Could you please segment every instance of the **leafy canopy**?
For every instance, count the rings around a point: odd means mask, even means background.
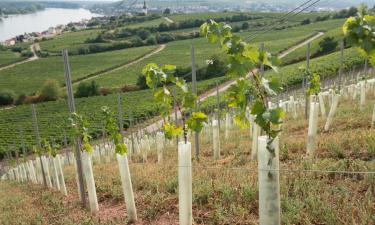
[[[164,130],[166,138],[170,139],[174,136],[180,136],[184,131],[185,141],[187,130],[191,130],[195,132],[200,132],[203,126],[207,121],[207,116],[202,112],[195,112],[197,97],[189,88],[185,80],[174,76],[177,67],[173,65],[164,65],[159,67],[157,64],[151,63],[143,67],[142,73],[145,78],[147,86],[153,89],[154,94],[154,98],[161,110],[162,116],[168,116],[173,106],[173,99],[176,98],[177,107],[182,116],[183,124],[180,126],[175,126],[168,122],[164,123]],[[159,83],[163,87],[158,88]],[[179,96],[176,96],[178,92]]]
[[[375,66],[375,16],[368,13],[365,5],[361,5],[358,9],[357,16],[348,18],[343,26],[343,31],[347,41],[350,44],[359,47],[361,53],[365,55],[369,59],[371,64]]]
[[[280,131],[275,125],[281,124],[284,113],[281,108],[276,107],[272,109],[268,108],[268,98],[276,95],[281,89],[280,84],[276,78],[269,80],[259,74],[256,67],[263,65],[277,71],[276,65],[279,64],[279,59],[263,49],[257,47],[242,40],[239,36],[235,35],[231,32],[232,28],[229,25],[222,22],[218,23],[212,20],[201,25],[201,34],[206,37],[209,42],[218,44],[225,51],[229,58],[229,68],[227,75],[236,77],[240,77],[234,85],[230,87],[227,95],[228,101],[228,106],[236,110],[235,121],[242,127],[247,127],[250,123],[246,115],[246,110],[249,105],[249,98],[254,99],[250,105],[251,114],[255,115],[255,121],[266,133],[271,139],[275,138]]]

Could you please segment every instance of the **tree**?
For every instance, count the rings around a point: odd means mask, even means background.
[[[41,90],[40,97],[42,101],[54,101],[58,99],[60,95],[60,87],[57,81],[55,80],[47,80],[43,85]]]
[[[167,15],[171,14],[171,9],[170,8],[166,8],[165,10],[164,8],[163,14]]]
[[[301,25],[306,25],[311,23],[310,19],[303,19],[305,20],[301,21]]]
[[[250,26],[248,22],[244,22],[242,25],[242,29],[245,30],[249,29],[250,27]]]
[[[7,91],[3,90],[1,91],[0,92],[0,105],[9,105],[13,104],[14,100],[14,93],[11,91]]]
[[[329,53],[335,50],[338,45],[338,41],[333,37],[325,37],[324,39],[319,42],[319,49],[318,53],[322,55],[325,54]]]
[[[151,36],[147,38],[146,43],[150,45],[154,45],[157,44],[157,41],[155,37],[153,36]]]
[[[76,97],[81,98],[79,97],[84,97],[95,96],[100,95],[100,90],[99,85],[94,81],[89,82],[91,83],[83,82],[78,85],[78,86],[77,90],[75,94]]]
[[[143,29],[141,29],[137,31],[136,33],[142,40],[146,40],[149,36],[150,38],[151,32],[149,30]]]

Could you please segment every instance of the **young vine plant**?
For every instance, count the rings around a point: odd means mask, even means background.
[[[117,154],[124,155],[127,153],[127,147],[123,141],[123,136],[119,130],[119,128],[117,124],[117,121],[111,110],[106,106],[105,106],[101,108],[104,115],[105,125],[105,130],[109,133],[110,137],[113,142],[115,146],[115,151]]]
[[[93,148],[90,143],[91,136],[90,136],[88,128],[89,124],[87,120],[82,116],[76,113],[72,113],[70,118],[72,130],[72,135],[76,143],[77,139],[81,140],[82,142],[82,150],[87,151],[85,152],[91,153],[93,152]]]
[[[167,65],[159,66],[153,63],[150,63],[143,68],[142,73],[145,77],[147,86],[153,90],[154,94],[154,98],[160,108],[161,114],[168,119],[165,123],[163,128],[166,138],[170,139],[175,136],[180,136],[183,134],[185,142],[187,141],[187,132],[191,130],[199,133],[207,121],[207,117],[205,113],[197,111],[195,111],[196,107],[197,97],[189,88],[185,80],[174,75],[177,66],[171,65]],[[169,116],[170,112],[173,107],[173,99],[176,98],[177,109],[180,113],[182,117],[182,125],[174,125],[169,122]],[[178,92],[182,96],[176,96]],[[173,90],[176,87],[177,91]]]
[[[238,36],[232,33],[229,25],[222,22],[218,23],[212,20],[201,25],[201,34],[207,38],[208,42],[218,44],[224,52],[228,55],[229,61],[227,75],[239,78],[236,84],[231,87],[227,96],[228,100],[228,106],[235,110],[235,118],[236,123],[243,127],[249,126],[250,122],[246,115],[246,108],[250,105],[251,114],[255,116],[255,122],[265,132],[269,139],[267,148],[273,156],[275,150],[271,148],[271,144],[277,136],[280,130],[278,125],[282,124],[282,120],[284,116],[284,112],[280,107],[268,108],[268,99],[273,96],[276,96],[278,91],[282,89],[280,84],[277,78],[273,78],[269,80],[262,76],[256,69],[262,64],[278,72],[276,66],[280,60],[265,50],[244,41]],[[249,103],[248,98],[251,97],[253,101]]]
[[[43,141],[42,145],[44,149],[48,154],[54,158],[56,157],[59,151],[60,147],[61,146],[57,144],[53,144],[51,145],[47,140],[43,140]]]
[[[310,96],[311,95],[318,95],[321,89],[320,75],[307,69],[303,67],[298,68],[301,70],[304,77],[306,77],[307,81],[306,80],[308,88],[306,91],[306,95]]]

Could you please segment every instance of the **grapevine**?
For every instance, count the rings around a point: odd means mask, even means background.
[[[348,44],[358,47],[360,51],[365,57],[369,59],[370,63],[375,66],[375,16],[369,14],[365,5],[361,5],[358,9],[357,16],[348,18],[343,26],[343,31]]]
[[[121,155],[125,155],[127,151],[127,147],[123,141],[123,137],[119,130],[118,126],[117,125],[116,120],[111,111],[107,106],[102,107],[102,109],[104,116],[105,124],[105,128],[109,133],[110,137],[114,143],[116,153],[120,154]]]
[[[229,58],[229,62],[227,76],[239,77],[236,84],[231,87],[227,96],[228,100],[228,106],[236,110],[235,120],[241,127],[245,127],[250,124],[249,120],[246,116],[246,109],[249,104],[248,100],[250,96],[254,100],[250,104],[251,114],[255,116],[255,123],[260,126],[269,138],[267,149],[274,155],[274,151],[271,147],[272,142],[277,136],[280,130],[278,125],[282,124],[282,120],[284,116],[284,112],[280,107],[272,108],[268,108],[268,99],[273,96],[277,95],[277,92],[281,90],[281,85],[275,77],[269,80],[257,73],[256,68],[262,64],[271,68],[277,72],[277,68],[275,65],[279,62],[278,58],[273,56],[268,52],[255,46],[245,42],[237,35],[232,34],[230,26],[222,22],[220,23],[211,20],[201,25],[201,34],[207,38],[208,42],[219,44],[221,48],[225,51]]]
[[[87,120],[80,115],[76,113],[72,113],[70,118],[72,130],[72,136],[76,138],[75,139],[79,138],[82,142],[82,144],[83,150],[89,153],[91,153],[93,152],[93,148],[90,143],[91,136],[90,135],[88,129],[89,124]]]
[[[179,136],[183,134],[185,142],[187,141],[187,135],[188,129],[198,133],[200,132],[207,121],[207,117],[205,113],[201,112],[195,112],[197,97],[189,88],[185,80],[174,76],[176,66],[172,65],[164,65],[159,67],[157,64],[152,63],[145,66],[142,71],[143,76],[145,76],[147,86],[153,89],[154,94],[154,98],[159,106],[164,117],[169,115],[172,108],[173,98],[176,98],[177,108],[180,113],[181,113],[183,125],[172,125],[168,120],[164,125],[164,131],[166,138],[170,139],[174,136]],[[173,88],[178,88],[178,91],[181,92],[181,98],[178,98],[177,93],[171,89]]]

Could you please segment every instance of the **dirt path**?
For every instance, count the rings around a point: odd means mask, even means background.
[[[294,46],[284,51],[279,54],[279,58],[282,58],[286,56],[292,52],[302,47],[307,45],[310,41],[311,42],[316,39],[322,36],[323,34],[324,36],[324,32],[318,32],[317,34],[306,40],[297,45]]]
[[[318,38],[325,34],[322,32],[320,32],[308,39],[280,53],[279,54],[279,58],[282,58],[286,56],[292,52],[304,46],[308,43]],[[163,120],[159,120],[159,121],[149,125],[145,128],[149,133],[156,131],[162,126],[163,122]],[[201,102],[205,100],[210,97],[215,96],[217,91],[216,88],[214,88],[204,93],[199,96],[199,99]],[[236,80],[231,80],[220,85],[219,87],[219,91],[220,93],[226,91],[231,85],[235,84],[237,80],[235,79]],[[175,118],[174,113],[170,114],[171,118]],[[252,72],[257,73],[257,68],[256,70]],[[178,118],[180,118],[180,114],[178,114]]]
[[[165,20],[170,23],[174,23],[175,22],[168,17],[164,17]]]
[[[164,44],[162,44],[156,49],[151,52],[150,52],[145,55],[126,64],[115,68],[105,72],[91,76],[85,78],[80,80],[76,81],[73,82],[73,85],[76,85],[82,82],[101,76],[123,69],[140,62],[160,52],[165,49],[166,45]]]
[[[0,71],[3,70],[14,67],[15,66],[26,63],[27,62],[34,61],[40,58],[38,56],[36,53],[35,49],[39,48],[39,44],[37,43],[35,43],[30,46],[30,50],[32,51],[33,55],[33,56],[22,61],[8,65],[9,66],[2,67],[1,66]]]

